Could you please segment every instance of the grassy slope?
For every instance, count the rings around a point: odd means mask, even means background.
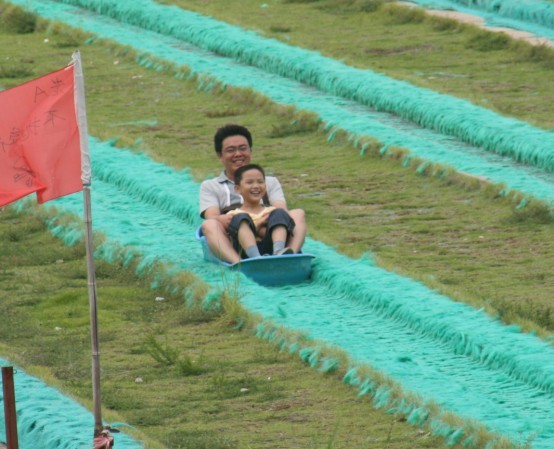
[[[126,422],[138,427],[137,437],[146,440],[149,448],[195,448],[299,447],[353,447],[382,448],[384,444],[393,444],[402,449],[412,448],[415,441],[421,448],[439,448],[443,446],[441,439],[407,425],[402,419],[373,410],[367,398],[357,398],[353,390],[340,382],[340,376],[320,374],[302,364],[298,358],[279,353],[269,345],[250,335],[233,330],[225,318],[184,308],[182,299],[148,289],[148,282],[136,279],[130,271],[100,263],[96,266],[99,300],[103,416],[109,422]],[[0,326],[0,353],[32,374],[41,377],[91,408],[90,353],[84,248],[80,245],[69,249],[52,237],[37,219],[16,215],[7,207],[0,212],[0,314],[10,326]],[[128,142],[147,133],[156,144],[175,138],[168,125],[146,130],[130,126],[125,129],[117,125],[137,118],[137,111],[126,107],[130,101],[141,108],[140,117],[151,118],[150,109],[168,90],[180,100],[172,110],[166,102],[159,108],[170,116],[181,116],[183,107],[190,102],[186,113],[200,108],[201,116],[220,107],[219,99],[196,91],[194,83],[179,82],[166,74],[152,73],[116,56],[101,44],[82,48],[86,74],[88,108],[92,133],[106,138],[121,134]],[[0,84],[7,87],[65,65],[75,45],[75,38],[38,32],[26,35],[0,34],[0,40],[10,51],[2,65],[3,73],[11,75],[2,79]],[[212,162],[212,150],[197,140],[198,160]],[[131,79],[142,87],[129,102],[129,91],[122,92]],[[174,352],[179,361],[159,363],[156,358]],[[213,122],[199,126],[198,134],[211,133]],[[177,137],[180,142],[196,131],[188,128]],[[256,108],[248,105],[244,110],[254,118]],[[166,302],[155,302],[155,296],[165,296]],[[92,117],[107,116],[99,123]]]
[[[275,130],[287,121],[274,115],[254,116],[242,98],[220,97],[221,104],[213,106],[194,97],[181,98],[178,83],[168,82],[169,96],[161,96],[149,85],[148,77],[137,82],[142,101],[151,101],[150,117],[157,118],[160,124],[156,130],[120,128],[126,133],[144,138],[145,148],[153,155],[177,167],[192,166],[199,179],[214,169],[207,142],[215,127],[229,121],[241,121],[253,128],[256,138],[256,159],[282,176],[292,206],[304,206],[310,218],[310,234],[355,257],[372,250],[382,265],[421,280],[457,299],[497,309],[507,321],[519,315],[543,327],[552,328],[552,272],[547,268],[553,264],[552,224],[519,220],[505,202],[485,197],[477,191],[465,190],[403,171],[389,161],[360,158],[348,145],[340,142],[329,144],[315,133],[286,135],[274,139]],[[455,54],[476,85],[458,84],[469,99],[485,77],[489,79],[494,58],[508,60],[521,57],[512,50],[484,53],[473,50],[461,51],[459,43],[451,44],[441,32],[433,38],[443,43],[434,56],[436,65],[446,55]],[[319,11],[316,7],[301,4],[279,9],[279,23],[292,24],[295,17],[305,18],[300,23],[314,23],[322,30],[341,29],[341,24],[351,18],[358,29],[377,29],[370,20],[380,16],[344,13],[337,15]],[[387,29],[395,31],[394,45],[404,48],[406,41],[412,41],[417,30],[426,37],[430,35],[429,25],[388,25]],[[110,115],[91,119],[101,137],[110,137],[118,130]],[[529,71],[541,73],[533,83],[538,91],[551,89],[547,71],[542,64],[527,63]],[[521,68],[518,64],[504,67],[502,72],[515,92],[521,82]],[[266,9],[251,4],[249,11],[257,12],[259,23],[249,24],[255,30],[273,23],[265,19]],[[103,86],[104,101],[118,95],[110,86]],[[525,91],[519,91],[519,101],[527,101],[531,110],[536,102],[529,102]],[[316,30],[303,28],[301,34],[306,39],[316,34]],[[146,118],[134,110],[130,110],[128,120]],[[174,116],[189,118],[187,125],[175,124]],[[467,33],[455,32],[457,40],[469,40]],[[302,159],[286,148],[302,149]],[[389,64],[393,67],[403,58],[396,56]],[[225,9],[237,16],[239,7]],[[543,115],[544,104],[536,114],[537,120]],[[182,152],[183,144],[190,148],[191,152]],[[548,99],[549,94],[540,94],[537,98]],[[537,293],[531,299],[527,293],[531,290]],[[391,20],[385,13],[384,26]],[[274,2],[269,9],[278,7],[280,3]],[[220,17],[213,10],[205,10],[215,16]],[[404,36],[405,27],[413,30]],[[323,179],[318,173],[330,173]],[[224,17],[233,22],[229,12]],[[443,71],[448,72],[448,65],[443,65]],[[503,95],[494,94],[494,101]],[[306,20],[308,12],[312,20]]]
[[[198,179],[215,170],[210,140],[216,126],[231,120],[245,123],[253,128],[256,138],[256,159],[282,177],[292,205],[302,205],[309,213],[311,235],[355,256],[371,249],[381,263],[447,291],[458,299],[499,307],[509,320],[528,315],[535,323],[552,326],[552,224],[517,219],[508,201],[492,198],[477,190],[466,190],[400,168],[396,162],[371,156],[360,158],[354,150],[340,140],[330,144],[317,131],[274,138],[275,129],[289,122],[288,116],[250,104],[239,91],[221,95],[197,92],[193,83],[175,80],[170,75],[143,70],[127,58],[108,53],[99,44],[81,48],[84,59],[91,133],[104,139],[119,135],[125,144],[143,138],[139,148],[176,167],[192,166]],[[164,379],[176,369],[159,367],[137,349],[149,334],[169,336],[169,341],[191,341],[191,347],[179,349],[197,359],[196,348],[202,344],[209,369],[197,397],[204,398],[211,384],[226,385],[229,368],[234,366],[232,378],[251,377],[258,386],[265,377],[260,358],[279,359],[284,367],[282,397],[260,388],[270,398],[259,407],[270,414],[261,421],[252,418],[258,431],[238,436],[232,417],[252,408],[259,417],[259,408],[209,396],[201,406],[200,420],[212,415],[210,431],[221,428],[224,436],[247,441],[251,433],[262,433],[290,448],[294,444],[283,440],[282,434],[291,435],[295,418],[307,428],[297,447],[323,446],[333,440],[333,447],[384,447],[392,424],[394,448],[414,447],[411,440],[418,438],[416,447],[438,447],[439,442],[372,411],[366,403],[346,421],[334,419],[345,414],[356,401],[341,389],[335,399],[348,402],[339,408],[329,405],[329,395],[342,386],[334,379],[323,378],[280,355],[274,354],[262,343],[249,339],[237,346],[253,348],[251,354],[235,354],[229,333],[216,322],[210,325],[211,336],[198,341],[198,324],[186,325],[188,318],[167,321],[167,310],[180,309],[178,299],[160,307],[152,305],[153,294],[124,273],[104,267],[99,290],[112,307],[129,307],[120,313],[101,315],[101,323],[113,322],[102,336],[106,384],[105,405],[118,409],[125,418],[161,441],[180,431],[175,440],[211,439],[175,422],[169,431],[166,423],[183,411],[166,416],[167,403],[159,404],[159,397],[137,402],[136,375],[160,381],[147,386],[155,392],[172,390],[189,381]],[[78,250],[69,250],[49,242],[41,261],[34,249],[32,262],[17,255],[25,252],[14,244],[19,237],[2,238],[1,265],[3,304],[21,301],[21,308],[5,307],[6,313],[19,313],[15,332],[4,333],[5,354],[12,354],[35,369],[44,364],[52,364],[53,375],[63,380],[64,387],[85,398],[89,396],[87,340],[80,338],[80,361],[70,349],[53,352],[52,346],[75,344],[75,339],[52,332],[48,316],[80,316],[81,322],[74,332],[87,325],[85,311],[66,311],[61,305],[72,302],[50,285],[78,288],[72,277],[82,282],[82,265],[66,277],[50,266],[57,260],[83,257]],[[76,42],[66,36],[37,35],[1,35],[7,56],[1,66],[30,68],[36,76],[66,64]],[[2,214],[2,225],[9,236],[21,228],[21,220]],[[153,316],[157,327],[122,318],[132,314]],[[45,338],[41,351],[27,352],[41,340],[27,338],[41,329],[50,339]],[[25,307],[45,298],[53,299],[57,306],[36,308]],[[158,126],[121,125],[117,124],[156,118]],[[31,232],[28,243],[48,242],[46,234]],[[306,402],[314,406],[302,418],[293,412]],[[0,84],[6,86],[17,84],[28,78],[2,78]],[[318,399],[298,400],[297,393],[318,395]],[[298,387],[307,377],[311,383],[300,391]],[[272,407],[286,411],[277,417]],[[302,148],[302,161],[297,156],[297,148]],[[42,281],[49,270],[49,284]],[[255,361],[247,370],[245,360]],[[229,411],[221,421],[220,410]],[[140,406],[156,407],[156,413]],[[321,409],[330,413],[321,419]],[[247,338],[231,332],[235,339]],[[230,361],[223,369],[220,360]],[[133,333],[121,332],[134,326]],[[185,401],[174,401],[174,408]]]
[[[554,248],[549,245],[554,230],[552,224],[519,223],[506,208],[498,204],[489,210],[490,201],[473,192],[459,191],[452,196],[445,194],[447,187],[434,180],[419,180],[413,175],[383,168],[382,161],[361,164],[355,153],[343,154],[331,145],[311,147],[309,141],[299,141],[307,163],[294,158],[290,163],[282,153],[270,164],[282,163],[292,180],[283,179],[296,204],[305,207],[311,220],[311,234],[336,246],[353,257],[372,250],[383,265],[439,288],[455,298],[486,305],[493,304],[510,321],[514,312],[553,330],[552,288],[554,284],[550,267],[554,261]],[[548,129],[554,126],[550,112],[554,93],[550,81],[554,64],[554,51],[544,49],[537,50],[526,44],[509,40],[504,36],[448,21],[428,18],[414,10],[385,7],[374,13],[361,13],[355,8],[344,7],[348,2],[322,0],[308,3],[243,1],[205,2],[198,0],[175,0],[160,3],[178,5],[295,45],[314,50],[357,67],[368,68],[418,85],[463,98],[497,111]],[[324,178],[300,177],[314,173],[331,173]],[[538,291],[542,299],[529,297],[528,291]],[[341,166],[340,172],[327,168]],[[298,145],[292,137],[291,145]]]
[[[99,296],[103,417],[109,422],[125,422],[137,427],[136,437],[147,440],[149,448],[201,448],[222,449],[258,447],[290,448],[351,447],[378,449],[389,443],[400,449],[412,448],[414,440],[420,448],[441,448],[441,440],[406,424],[400,419],[373,409],[367,398],[357,398],[352,389],[342,384],[336,375],[322,375],[302,364],[298,358],[279,352],[265,342],[230,327],[224,316],[184,308],[182,299],[148,288],[146,281],[137,280],[130,271],[100,263],[96,267]],[[0,314],[10,326],[0,326],[0,353],[91,407],[89,319],[83,246],[65,247],[47,233],[39,219],[19,216],[7,209],[0,213],[0,283]],[[155,297],[164,297],[166,301],[155,301]]]
[[[289,44],[311,49],[355,67],[364,68],[441,92],[463,98],[508,116],[512,116],[547,129],[554,128],[554,120],[551,115],[552,88],[548,80],[554,68],[554,50],[538,49],[522,42],[513,41],[503,34],[485,32],[476,27],[424,15],[421,9],[400,8],[389,5],[370,13],[359,12],[359,2],[340,0],[320,0],[313,2],[287,2],[277,1],[261,2],[254,0],[230,0],[226,2],[208,2],[201,0],[166,0],[157,3],[177,5],[256,32]]]

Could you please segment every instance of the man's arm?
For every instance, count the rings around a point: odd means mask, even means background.
[[[226,232],[226,230],[233,215],[222,215],[220,210],[218,197],[213,185],[208,181],[204,181],[201,186],[200,191],[200,215],[205,219],[202,224],[202,232],[212,253],[217,257],[230,263],[236,263],[240,261],[240,257],[233,247]]]
[[[281,208],[287,210],[287,206],[285,201],[283,200],[273,200],[275,201],[271,202],[271,205],[277,208]]]
[[[221,215],[221,208],[225,206],[220,204],[220,199],[218,194],[219,186],[215,179],[209,179],[211,180],[206,180],[201,183],[199,195],[199,208],[201,217],[206,219],[210,218],[214,218],[219,215]]]
[[[287,206],[283,190],[277,178],[273,177],[267,177],[266,181],[268,198],[271,205],[277,208],[282,208],[287,210]]]
[[[207,221],[207,219],[214,219],[221,223],[224,229],[226,230],[232,219],[232,214],[221,214],[218,207],[210,207],[204,211],[204,217]]]
[[[210,207],[203,211],[201,215],[206,219],[216,218],[222,215],[221,214],[219,207]]]

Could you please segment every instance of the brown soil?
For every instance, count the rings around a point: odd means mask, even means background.
[[[554,47],[554,41],[542,37],[538,37],[528,32],[502,27],[491,27],[485,26],[485,21],[483,18],[469,14],[454,11],[434,10],[426,10],[427,14],[443,17],[460,21],[460,22],[467,23],[495,32],[502,32],[515,39],[519,39],[524,40],[534,45],[545,45],[550,47]],[[409,2],[399,2],[397,3],[413,7],[417,5]]]

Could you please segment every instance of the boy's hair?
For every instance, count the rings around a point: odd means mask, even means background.
[[[214,136],[214,142],[215,150],[217,154],[222,154],[222,149],[223,141],[228,137],[233,136],[240,135],[246,138],[250,147],[252,147],[252,137],[250,131],[245,127],[240,125],[232,124],[227,124],[217,130]]]
[[[239,185],[242,179],[245,172],[252,170],[257,170],[262,173],[264,180],[265,178],[265,173],[263,169],[260,165],[256,164],[249,164],[241,167],[236,170],[234,176],[234,181],[235,185]]]

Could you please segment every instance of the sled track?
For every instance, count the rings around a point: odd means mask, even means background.
[[[293,287],[262,288],[241,275],[237,280],[217,267],[205,262],[193,233],[199,223],[197,208],[198,187],[185,172],[178,172],[140,156],[91,139],[95,228],[110,239],[98,252],[99,257],[110,258],[116,245],[128,248],[142,258],[143,268],[156,260],[168,261],[177,269],[192,271],[216,288],[240,282],[243,306],[271,322],[291,330],[303,330],[316,341],[342,348],[354,361],[368,364],[387,375],[409,392],[440,405],[442,409],[481,423],[491,430],[519,442],[535,436],[533,449],[554,448],[554,350],[548,344],[494,320],[483,313],[439,295],[414,282],[375,267],[369,260],[352,260],[337,254],[322,243],[308,240],[304,249],[317,255],[312,282]],[[402,144],[418,155],[428,146],[435,152],[426,154],[431,161],[443,156],[444,162],[470,173],[483,175],[533,196],[552,202],[554,198],[553,180],[549,158],[534,158],[509,150],[516,159],[529,161],[527,168],[457,139],[420,128],[389,114],[381,114],[349,99],[340,98],[294,81],[224,58],[216,58],[219,65],[208,54],[172,37],[154,34],[58,3],[41,1],[22,1],[12,3],[31,4],[46,18],[57,19],[129,45],[178,65],[185,64],[218,77],[242,68],[236,79],[223,79],[225,83],[240,85],[245,81],[263,80],[253,88],[263,91],[268,79],[279,88],[264,93],[275,100],[313,110],[334,126],[343,128],[355,135],[375,135],[386,144]],[[59,208],[82,215],[80,195],[74,195],[55,202]],[[80,237],[79,230],[57,227],[54,221],[52,231],[70,244]],[[360,389],[360,393],[376,393],[375,386],[351,374],[347,380]],[[472,435],[444,427],[438,431],[456,441],[471,442]],[[305,348],[300,355],[318,367],[318,348]],[[552,135],[520,123],[519,132],[527,131],[537,137],[552,139]],[[428,417],[414,408],[411,421],[417,424]],[[272,339],[274,334],[270,326],[260,329],[260,337]],[[381,406],[394,407],[386,399],[386,391],[379,391]],[[231,64],[234,70],[224,70],[225,64]],[[415,406],[406,403],[406,411]],[[145,54],[142,63],[150,61]],[[94,2],[99,5],[114,2]]]

